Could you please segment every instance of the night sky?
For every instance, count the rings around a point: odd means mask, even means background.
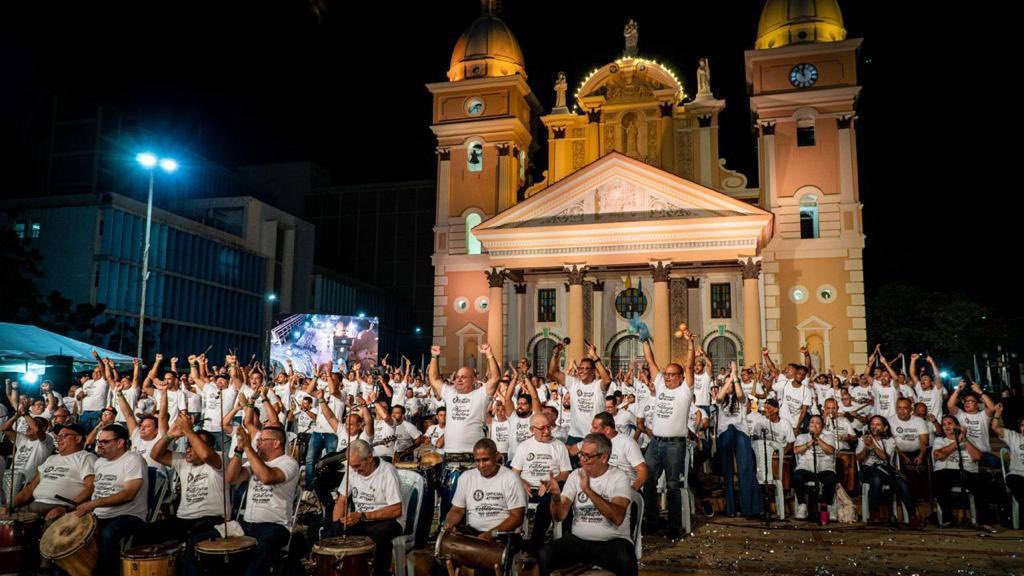
[[[230,166],[251,163],[312,160],[332,169],[337,184],[433,177],[434,161],[427,82],[444,80],[454,42],[481,9],[476,1],[344,3],[331,0],[321,23],[304,0],[237,2],[179,0],[175,2],[26,2],[5,6],[0,37],[0,134],[5,197],[23,196],[31,189],[36,144],[45,127],[44,98],[52,92],[102,100],[139,115],[149,127],[183,147]],[[1022,207],[1009,131],[1016,115],[1009,101],[1017,70],[1015,36],[1000,29],[1013,22],[1007,16],[946,12],[946,4],[840,0],[850,37],[863,37],[859,137],[861,199],[865,205],[867,284],[869,292],[893,280],[944,290],[962,290],[1011,317],[1024,314],[1011,277],[1019,267],[1017,213]],[[729,103],[722,117],[722,156],[756,183],[756,159],[743,70],[743,51],[752,46],[762,1],[612,3],[505,1],[502,13],[524,50],[529,83],[547,110],[553,105],[553,84],[558,70],[566,70],[572,94],[586,73],[622,54],[622,26],[629,17],[638,21],[640,54],[669,64],[694,94],[697,58],[709,57],[715,94]],[[919,14],[911,4],[929,6],[934,12]]]

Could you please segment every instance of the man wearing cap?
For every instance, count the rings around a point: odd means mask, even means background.
[[[8,495],[12,489],[10,483],[13,477],[13,492],[18,492],[27,478],[33,476],[38,467],[53,451],[53,443],[47,432],[49,422],[46,418],[39,416],[30,416],[25,405],[19,405],[19,412],[12,418],[7,421],[0,430],[14,443],[16,449],[10,471],[5,472],[3,486],[4,492],[0,497],[0,501],[7,502]],[[20,419],[24,419],[26,427],[26,432],[17,432],[16,428]]]
[[[84,430],[79,424],[67,426],[58,426],[56,431],[57,445],[57,453],[50,456],[36,468],[33,478],[13,499],[13,508],[22,508],[45,517],[48,522],[57,518],[65,512],[65,507],[90,500],[93,490],[95,455],[84,450]]]

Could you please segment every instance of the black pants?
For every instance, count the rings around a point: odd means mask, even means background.
[[[345,533],[349,535],[361,535],[368,536],[374,542],[375,546],[372,559],[373,563],[373,575],[378,576],[387,576],[390,572],[393,548],[392,539],[403,533],[402,527],[395,519],[389,520],[359,522],[349,527]],[[331,525],[333,536],[342,534],[341,524],[336,522]]]
[[[1006,485],[1015,499],[1024,507],[1024,476],[1016,474],[1011,474],[1006,476]]]
[[[815,487],[805,485],[809,482],[818,481],[821,485],[822,497],[818,504],[831,505],[834,497],[836,480],[836,474],[832,471],[819,471],[816,476],[814,472],[808,470],[798,469],[793,472],[792,477],[792,484],[798,503],[803,504],[807,503],[808,492]]]
[[[186,548],[184,558],[184,568],[183,573],[187,576],[193,576],[198,573],[198,565],[195,553],[195,544],[201,540],[195,537],[199,536],[203,540],[207,540],[215,529],[216,525],[223,523],[223,518],[219,516],[213,516],[194,519],[183,519],[176,517],[171,517],[162,523],[158,532],[160,542],[184,540]]]
[[[590,541],[569,535],[549,543],[540,549],[538,560],[539,575],[547,576],[554,570],[580,563],[590,566],[598,566],[619,576],[636,576],[638,572],[638,564],[635,554],[635,545],[627,539],[616,539],[608,541]]]
[[[949,521],[952,517],[953,506],[962,506],[964,502],[968,502],[967,497],[959,493],[954,494],[951,489],[955,486],[961,486],[961,478],[959,469],[946,469],[933,472],[933,487],[935,496],[943,511],[945,521]],[[990,488],[987,474],[965,472],[967,487],[974,498],[979,523],[989,523],[988,500],[987,494]]]
[[[135,534],[139,534],[145,526],[145,522],[141,519],[134,516],[124,515],[105,519],[98,519],[97,529],[98,535],[98,560],[94,574],[119,574],[120,556],[121,545],[124,539]]]
[[[546,533],[552,522],[552,518],[550,510],[550,494],[546,493],[542,496],[537,495],[536,488],[530,491],[530,497],[529,501],[538,503],[531,534],[529,538],[530,547],[534,550],[538,549],[544,542]]]

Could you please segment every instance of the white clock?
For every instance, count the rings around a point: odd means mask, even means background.
[[[479,98],[474,97],[467,100],[465,105],[465,109],[466,113],[470,116],[478,116],[482,114],[484,110],[484,102]]]
[[[815,84],[818,79],[818,70],[814,65],[806,63],[801,63],[793,67],[789,75],[789,81],[794,87],[801,88],[807,88]]]

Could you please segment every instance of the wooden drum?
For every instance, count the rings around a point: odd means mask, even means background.
[[[507,543],[484,540],[480,538],[449,532],[443,532],[438,535],[435,547],[435,558],[442,563],[450,562],[457,567],[467,567],[494,570],[499,574],[508,574],[511,567],[512,557]]]
[[[75,513],[68,513],[56,520],[45,532],[40,543],[40,552],[42,556],[55,562],[59,567],[73,576],[91,576],[96,566],[98,558],[98,545],[96,541],[97,518],[91,514],[79,518]]]
[[[0,515],[0,573],[29,573],[33,574],[38,570],[40,563],[37,546],[40,537],[41,523],[38,515],[31,512],[23,512]]]
[[[178,572],[181,545],[174,543],[134,547],[122,552],[122,576],[176,576]]]
[[[316,558],[316,568],[314,572],[316,576],[370,576],[369,561],[375,549],[375,545],[369,537],[361,536],[341,536],[323,539],[313,546],[313,552]]]
[[[231,576],[243,573],[250,557],[257,544],[257,539],[247,536],[230,536],[225,539],[221,537],[203,541],[196,544],[195,549],[200,573],[212,576]]]

